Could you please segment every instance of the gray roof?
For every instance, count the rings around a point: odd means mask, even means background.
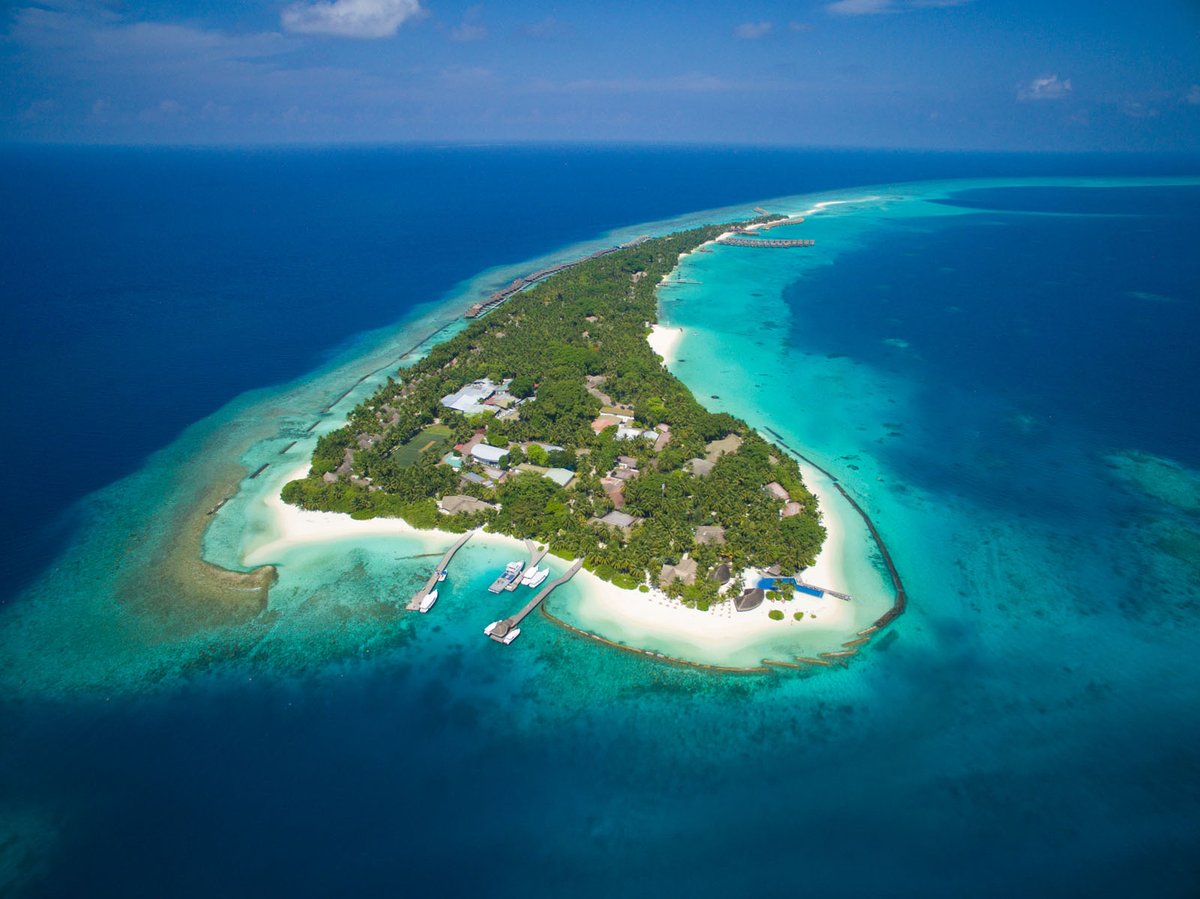
[[[464,495],[448,495],[443,497],[439,504],[442,510],[449,514],[458,514],[480,512],[488,509],[495,508],[491,504],[473,497]]]
[[[745,592],[734,600],[734,606],[736,610],[740,612],[749,611],[761,605],[765,596],[764,591],[760,588],[753,588]]]
[[[638,521],[636,517],[624,512],[615,510],[610,512],[598,520],[606,524],[618,527],[630,527]]]
[[[710,579],[722,584],[727,583],[731,577],[731,566],[727,563],[722,563],[713,570],[710,574]]]
[[[574,472],[563,468],[549,468],[542,474],[560,486],[565,487],[572,481],[575,476]]]
[[[486,410],[483,402],[496,392],[497,386],[489,379],[485,378],[464,386],[454,393],[444,396],[441,401],[442,405],[452,408],[467,414],[473,414]]]

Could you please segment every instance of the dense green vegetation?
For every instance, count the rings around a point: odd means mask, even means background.
[[[646,342],[647,324],[656,320],[655,285],[675,267],[678,257],[725,229],[711,226],[655,239],[576,265],[519,294],[400,372],[352,412],[346,426],[318,440],[309,477],[284,487],[284,500],[308,508],[402,517],[416,526],[459,530],[485,523],[492,530],[546,542],[561,557],[583,557],[587,568],[624,587],[657,582],[662,568],[689,556],[697,564],[694,584],[671,583],[667,590],[703,608],[717,599],[719,583],[707,575],[724,561],[734,570],[774,564],[791,573],[811,564],[825,537],[816,506],[793,460],[732,415],[708,412],[662,364]],[[576,479],[565,489],[534,471],[510,471],[500,482],[474,483],[460,479],[463,473],[486,474],[468,459],[461,473],[443,463],[441,439],[424,454],[420,446],[447,433],[459,444],[482,432],[490,445],[510,448],[509,467],[523,461],[573,470]],[[502,420],[488,413],[468,416],[440,405],[441,397],[485,376],[497,383],[510,378],[509,394],[523,400],[516,415]],[[596,434],[591,424],[609,400],[630,411],[636,428],[669,430],[669,439],[618,439],[615,425]],[[620,456],[638,470],[624,485],[624,511],[641,520],[626,531],[594,521],[614,509],[612,472]],[[470,516],[439,514],[435,500],[449,494],[467,494],[497,504],[499,508]],[[764,489],[769,482],[779,483],[800,506],[799,514],[782,515],[784,503]],[[724,542],[698,543],[696,526],[724,527]],[[707,477],[692,475],[687,461],[707,456],[715,463]],[[741,444],[720,457],[708,444],[736,434]]]

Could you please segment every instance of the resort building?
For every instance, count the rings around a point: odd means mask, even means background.
[[[777,482],[771,482],[765,485],[764,489],[776,498],[786,502],[790,501],[790,495],[782,485]]]
[[[460,477],[461,481],[475,484],[480,486],[491,487],[496,487],[495,482],[488,478],[473,472],[465,472]]]
[[[616,509],[621,509],[624,505],[625,501],[623,493],[624,491],[624,481],[615,478],[605,477],[601,479],[601,486],[605,493]]]
[[[604,406],[601,410],[601,416],[612,418],[623,423],[628,423],[633,421],[633,411],[631,408],[622,406]]]
[[[492,446],[484,443],[480,443],[471,448],[470,453],[473,458],[482,463],[495,466],[501,464],[502,460],[509,454],[509,450]]]
[[[610,527],[618,529],[628,535],[633,526],[640,522],[641,519],[623,512],[615,510],[600,518],[592,519],[595,521]]]
[[[560,468],[550,468],[543,472],[544,476],[551,480],[559,486],[565,488],[574,480],[575,474],[568,469]]]
[[[459,411],[465,414],[475,414],[486,411],[492,408],[484,404],[497,390],[497,386],[488,377],[467,385],[456,392],[443,397],[441,401],[443,406]]]
[[[787,501],[781,512],[781,517],[791,517],[800,514],[803,510],[803,506],[801,503],[794,501]]]
[[[494,505],[470,496],[462,495],[447,495],[439,501],[439,510],[445,514],[469,514],[497,508]]]
[[[697,564],[695,560],[686,556],[674,565],[664,565],[660,574],[659,581],[660,585],[665,587],[676,580],[688,585],[694,584],[697,572]]]
[[[656,430],[644,430],[636,428],[622,426],[618,428],[616,438],[621,440],[636,439],[644,437],[656,441],[659,435]]]
[[[726,542],[725,535],[725,528],[721,526],[699,526],[694,529],[695,541],[700,544],[715,545],[722,545]]]
[[[561,487],[566,488],[574,479],[575,473],[567,469],[561,468],[548,468],[527,463],[522,463],[516,467],[518,471],[534,473],[546,477]]]
[[[714,467],[714,463],[701,458],[695,458],[688,461],[685,465],[685,469],[695,476],[700,477],[705,477],[709,475]]]
[[[746,591],[738,597],[734,599],[734,607],[736,611],[741,612],[751,611],[761,605],[765,597],[765,591],[760,588],[753,588]]]

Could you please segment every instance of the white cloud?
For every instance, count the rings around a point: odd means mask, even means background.
[[[792,32],[801,33],[806,33],[814,31],[814,25],[808,22],[794,21],[790,21],[788,27]]]
[[[323,0],[323,2],[296,2],[281,11],[281,23],[286,30],[306,34],[326,34],[340,37],[374,39],[393,36],[404,23],[425,13],[419,0]]]
[[[739,89],[745,86],[716,76],[695,73],[684,75],[656,78],[583,79],[564,82],[555,82],[543,79],[533,82],[529,88],[533,93],[600,94],[705,93],[722,92]]]
[[[1017,100],[1024,101],[1056,100],[1062,99],[1069,95],[1073,89],[1070,79],[1060,80],[1056,73],[1035,78],[1027,84],[1019,85],[1017,93]]]
[[[738,25],[734,30],[735,35],[740,38],[750,40],[761,38],[770,33],[773,27],[772,23],[768,21],[761,21],[757,22],[746,22]]]
[[[482,5],[474,5],[467,9],[460,23],[451,29],[450,36],[453,41],[466,42],[482,40],[487,37],[488,31],[481,19]]]
[[[853,16],[903,12],[917,9],[934,8],[947,8],[965,5],[973,0],[837,0],[826,5],[827,12],[837,15]]]
[[[894,11],[893,0],[838,0],[826,6],[828,12],[839,15],[868,15]]]
[[[573,32],[573,28],[568,24],[562,22],[552,15],[541,20],[525,25],[522,30],[526,36],[543,39],[550,39],[570,36]]]

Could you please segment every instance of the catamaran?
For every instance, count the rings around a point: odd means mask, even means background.
[[[540,569],[533,569],[532,576],[528,575],[522,579],[522,583],[532,588],[537,588],[545,581],[549,574],[549,567]]]
[[[438,596],[438,591],[435,589],[426,594],[420,603],[419,610],[421,613],[425,613],[429,611],[437,600]]]

